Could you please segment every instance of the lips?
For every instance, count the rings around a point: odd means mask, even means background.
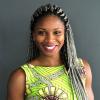
[[[44,50],[49,52],[53,51],[56,47],[56,45],[43,45]]]
[[[55,46],[45,46],[46,49],[51,50],[55,48]]]

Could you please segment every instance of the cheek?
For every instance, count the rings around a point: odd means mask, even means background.
[[[35,40],[38,44],[44,41],[45,37],[40,36],[36,36],[35,39]]]
[[[34,32],[33,31],[32,37],[35,42],[38,43],[42,42],[44,40],[44,36],[41,36]]]
[[[64,36],[62,36],[59,38],[59,42],[62,44],[64,44]]]

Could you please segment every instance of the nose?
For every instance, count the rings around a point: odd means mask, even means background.
[[[54,41],[54,37],[52,33],[48,33],[45,38],[45,42],[50,43],[52,43]]]

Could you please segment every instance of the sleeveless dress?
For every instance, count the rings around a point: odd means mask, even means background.
[[[78,100],[73,87],[71,86],[71,82],[69,77],[67,71],[65,71],[65,69],[64,65],[58,66],[49,67],[43,66],[34,66],[30,64],[25,64],[20,67],[25,71],[26,77],[26,87],[25,100]],[[85,81],[83,79],[83,85]]]

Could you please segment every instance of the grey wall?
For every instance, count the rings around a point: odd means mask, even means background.
[[[28,40],[29,40],[28,35],[29,37],[29,24],[31,16],[33,12],[36,8],[42,4],[44,4],[49,2],[53,2],[52,0],[0,0],[0,99],[3,100],[7,100],[5,99],[6,95],[6,89],[7,81],[8,77],[12,70],[13,70],[18,67],[22,64],[25,63],[25,60],[27,56]],[[78,54],[79,56],[88,60],[91,66],[91,67],[93,74],[93,87],[95,95],[95,100],[99,100],[100,96],[100,80],[99,76],[100,66],[100,38],[100,14],[99,9],[100,11],[100,0],[54,0],[54,3],[55,3],[62,7],[68,15],[70,20],[71,25],[74,33],[75,41],[77,49]]]

